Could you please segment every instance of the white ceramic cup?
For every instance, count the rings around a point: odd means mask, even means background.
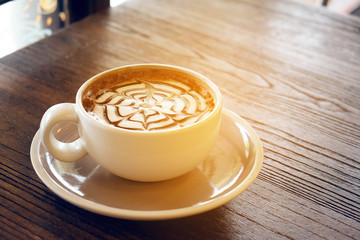
[[[75,104],[71,103],[63,103],[55,105],[48,109],[41,120],[40,128],[41,140],[48,152],[58,160],[69,162],[75,161],[89,154],[97,163],[110,172],[118,176],[132,180],[149,182],[166,180],[180,176],[194,169],[207,157],[214,145],[217,138],[221,119],[222,99],[221,94],[216,85],[203,75],[188,69],[169,65],[157,64],[135,64],[109,70],[92,77],[81,86],[77,92]],[[145,69],[165,69],[188,75],[195,81],[199,81],[206,85],[213,97],[214,107],[209,115],[194,124],[177,129],[173,129],[154,131],[143,131],[122,129],[102,122],[91,116],[83,106],[82,99],[85,89],[99,79],[105,79],[107,75],[122,71]],[[77,124],[80,137],[72,143],[64,143],[57,140],[53,135],[52,130],[56,124],[63,121],[69,121]]]

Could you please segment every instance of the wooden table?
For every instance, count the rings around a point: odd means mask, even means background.
[[[360,18],[335,14],[323,9],[289,0],[262,1],[242,0],[185,1],[147,0],[131,0],[117,7],[106,10],[85,19],[46,39],[12,54],[0,60],[0,156],[1,162],[0,239],[238,239],[360,239]],[[264,149],[264,163],[258,178],[247,190],[230,202],[209,212],[185,218],[163,221],[133,221],[97,215],[77,207],[63,200],[49,190],[40,180],[32,167],[29,152],[30,145],[45,110],[56,103],[73,102],[76,91],[85,80],[97,73],[113,67],[140,62],[157,62],[187,67],[205,75],[218,85],[224,97],[224,106],[241,116],[250,123],[260,136]]]

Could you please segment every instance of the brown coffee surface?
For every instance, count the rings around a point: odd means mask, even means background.
[[[88,113],[93,117],[100,121],[120,128],[132,130],[148,131],[181,128],[195,123],[206,117],[214,109],[214,100],[208,89],[199,83],[192,77],[184,75],[182,80],[180,74],[167,74],[159,70],[157,71],[149,71],[148,74],[132,74],[124,73],[124,75],[111,75],[94,82],[83,98],[83,104]],[[103,87],[98,90],[94,89],[95,84],[98,88],[102,83]]]

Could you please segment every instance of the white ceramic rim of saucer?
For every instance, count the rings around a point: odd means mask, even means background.
[[[230,201],[247,189],[254,181],[259,174],[263,161],[263,148],[259,137],[255,131],[246,121],[236,114],[224,107],[221,112],[243,127],[244,127],[253,141],[256,154],[255,160],[251,170],[242,182],[241,182],[229,192],[202,204],[198,205],[175,209],[163,210],[153,210],[149,211],[137,210],[130,210],[112,207],[108,206],[85,199],[64,189],[55,182],[47,173],[43,167],[39,158],[40,138],[38,130],[36,133],[31,144],[30,155],[32,163],[36,173],[45,185],[58,196],[67,201],[79,207],[98,214],[118,218],[133,220],[159,220],[172,219],[194,215],[208,211],[218,207]]]

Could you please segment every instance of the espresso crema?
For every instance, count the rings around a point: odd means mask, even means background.
[[[84,106],[90,115],[101,121],[123,129],[146,131],[173,129],[179,128],[193,124],[204,118],[213,110],[214,106],[213,98],[205,88],[195,84],[188,84],[167,78],[168,79],[161,79],[151,78],[150,80],[142,77],[137,77],[133,79],[122,81],[109,88],[98,91],[96,95],[88,97],[87,102]]]

